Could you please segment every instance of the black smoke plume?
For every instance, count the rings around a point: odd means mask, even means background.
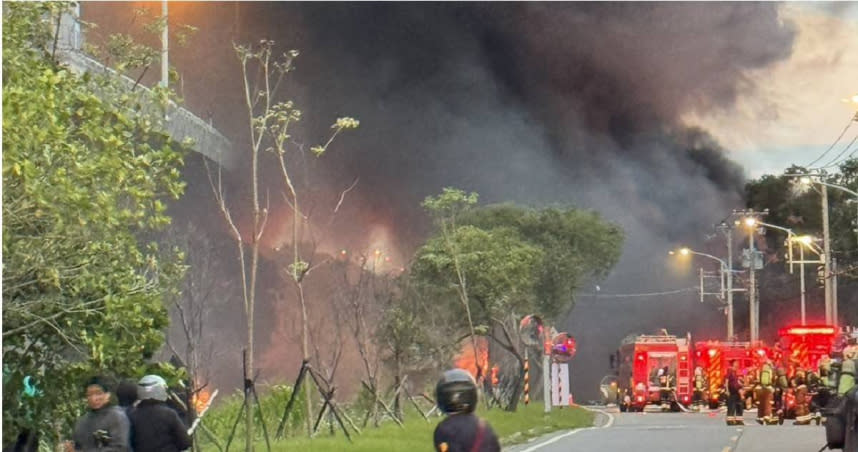
[[[248,3],[177,3],[175,20],[197,25],[201,31],[187,50],[175,49],[173,62],[184,77],[185,96],[191,109],[206,115],[237,143],[246,142],[239,73],[231,42],[248,43],[264,38],[275,40],[283,51],[296,47],[302,51],[290,96],[305,108],[304,137],[321,136],[336,116],[355,116],[362,127],[340,140],[325,161],[326,178],[334,186],[361,177],[346,214],[355,220],[339,232],[345,247],[366,233],[371,224],[385,224],[407,256],[428,232],[428,221],[418,206],[421,200],[449,185],[480,193],[483,202],[511,201],[539,205],[562,203],[598,210],[628,231],[624,257],[613,275],[601,285],[602,299],[592,287],[585,288],[565,327],[580,340],[580,356],[573,361],[574,388],[584,397],[593,397],[599,377],[607,370],[607,356],[628,332],[650,332],[663,327],[680,334],[723,335],[723,317],[714,306],[697,304],[695,294],[626,299],[605,298],[604,293],[638,293],[693,286],[693,277],[671,275],[666,268],[666,250],[678,243],[695,244],[734,208],[742,206],[743,170],[724,156],[722,148],[703,130],[688,129],[681,119],[685,113],[729,109],[737,98],[756,89],[744,74],[790,56],[795,30],[779,19],[776,3],[585,3],[314,3]],[[93,5],[103,15],[119,15],[128,5]]]

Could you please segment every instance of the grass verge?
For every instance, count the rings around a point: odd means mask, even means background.
[[[409,413],[403,428],[389,421],[378,428],[368,427],[359,435],[352,435],[353,443],[349,444],[342,432],[337,431],[335,436],[330,436],[327,431],[321,432],[315,439],[295,438],[272,442],[272,451],[276,452],[297,450],[319,452],[337,451],[358,452],[397,451],[417,452],[433,450],[432,437],[435,428],[442,418],[434,416],[429,423],[415,413]],[[594,413],[578,407],[555,408],[548,414],[543,413],[543,404],[531,404],[525,408],[522,404],[517,412],[506,412],[499,409],[479,410],[478,414],[488,421],[501,440],[503,447],[518,443],[554,431],[592,426]],[[265,443],[256,444],[256,450],[265,451]]]

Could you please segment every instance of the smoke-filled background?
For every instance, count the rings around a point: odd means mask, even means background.
[[[560,326],[578,338],[579,354],[573,361],[573,389],[579,399],[594,398],[599,380],[607,371],[608,356],[628,332],[649,333],[663,327],[674,333],[702,338],[724,336],[724,313],[711,304],[699,304],[696,293],[620,298],[607,295],[669,291],[695,285],[694,275],[674,271],[666,252],[680,244],[699,244],[732,209],[742,207],[743,171],[706,131],[685,126],[683,115],[728,111],[739,98],[760,89],[746,74],[788,58],[795,38],[794,26],[778,16],[778,4],[769,3],[279,3],[246,3],[170,3],[170,23],[188,23],[200,28],[187,47],[172,46],[170,60],[182,76],[180,87],[189,109],[211,122],[235,143],[236,152],[247,155],[247,121],[238,62],[231,44],[273,39],[281,52],[293,48],[302,51],[287,92],[305,112],[299,136],[309,144],[320,142],[336,116],[353,116],[361,121],[360,128],[339,138],[322,160],[323,185],[334,195],[359,178],[322,250],[384,248],[402,266],[431,229],[419,202],[449,185],[480,193],[482,203],[510,201],[532,205],[564,204],[593,209],[624,227],[627,237],[622,260],[608,280],[581,290],[574,310]],[[264,377],[292,378],[300,365],[297,320],[283,319],[288,311],[267,292],[260,299],[260,315],[276,314],[261,352]],[[143,6],[160,15],[160,3],[83,3],[83,18],[100,24],[97,34],[133,30],[132,9]],[[205,176],[197,170],[183,203],[215,231],[222,230]],[[265,236],[269,247],[281,246],[288,238],[288,214]],[[238,194],[247,175],[241,167],[229,176]],[[234,356],[223,373],[238,382]],[[271,289],[284,283],[270,276],[262,285]],[[720,256],[724,241],[713,238],[710,245]]]

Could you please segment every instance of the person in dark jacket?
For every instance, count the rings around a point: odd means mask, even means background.
[[[743,385],[739,377],[739,361],[733,360],[727,374],[727,390],[728,394],[727,405],[727,425],[744,425],[743,416],[743,400],[742,395],[743,389]]]
[[[85,392],[89,411],[78,420],[73,435],[73,442],[66,442],[66,451],[99,452],[127,452],[129,441],[129,421],[123,410],[116,406],[110,405],[111,386],[107,378],[96,376],[87,381],[85,385]]]
[[[126,413],[130,418],[130,414],[134,407],[138,399],[137,390],[137,381],[126,379],[120,382],[116,390],[116,395],[118,404]]]
[[[167,406],[167,386],[165,380],[157,375],[147,375],[138,382],[138,403],[131,413],[131,423],[133,432],[132,445],[134,452],[177,452],[188,449],[192,446],[192,441],[187,432],[187,428],[182,422],[176,412]]]
[[[436,398],[439,408],[448,415],[436,428],[434,432],[434,444],[437,452],[497,452],[501,450],[498,438],[489,425],[473,413],[477,405],[477,386],[470,374],[462,369],[453,369],[446,372],[436,386]]]

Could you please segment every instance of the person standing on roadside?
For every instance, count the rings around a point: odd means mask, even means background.
[[[727,390],[728,394],[727,405],[727,425],[744,425],[743,416],[743,396],[742,398],[743,384],[739,377],[739,364],[737,360],[732,360],[727,375]]]
[[[181,420],[176,412],[167,406],[167,385],[165,380],[157,375],[146,375],[138,383],[137,388],[139,401],[130,416],[132,428],[134,432],[132,445],[134,452],[177,452],[188,449],[192,446],[192,441],[187,432],[187,428]]]
[[[102,376],[97,376],[87,380],[85,387],[85,394],[88,407],[88,412],[79,419],[74,430],[73,440],[65,443],[65,452],[128,452],[129,438],[129,420],[122,409],[110,404],[111,396],[111,386],[108,380]]]

